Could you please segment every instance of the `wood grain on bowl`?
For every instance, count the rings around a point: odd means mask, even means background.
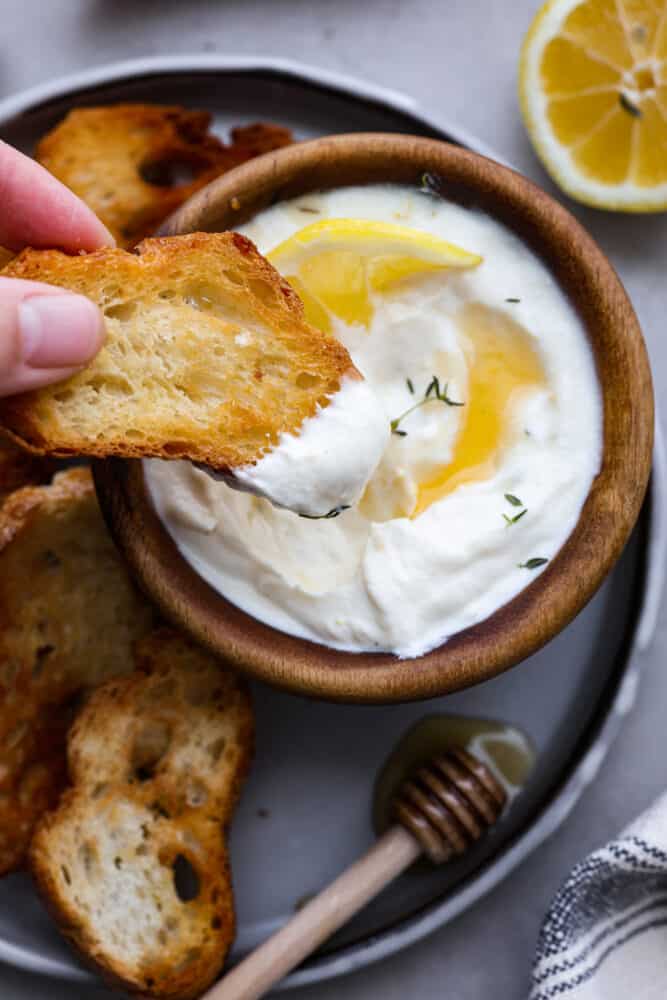
[[[397,135],[359,134],[324,138],[271,153],[234,170],[199,192],[168,221],[166,233],[234,229],[277,201],[317,190],[357,184],[391,182],[422,186],[426,177],[430,191],[462,204],[479,207],[514,231],[545,263],[580,316],[593,351],[602,394],[604,427],[602,463],[572,535],[543,573],[511,601],[482,622],[452,637],[447,643],[415,660],[399,660],[391,655],[339,652],[277,631],[240,611],[206,584],[183,559],[155,513],[146,492],[140,463],[97,463],[95,474],[100,500],[114,534],[138,578],[167,616],[242,669],[268,682],[293,691],[341,701],[386,702],[430,697],[463,688],[491,677],[529,656],[565,627],[593,595],[620,554],[639,513],[650,471],[654,421],[651,376],[645,348],[635,313],[614,270],[592,239],[563,207],[522,176],[483,157],[439,141]]]

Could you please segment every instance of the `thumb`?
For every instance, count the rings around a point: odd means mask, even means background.
[[[75,372],[91,360],[102,345],[104,337],[104,324],[102,315],[94,303],[84,297],[43,283],[0,277],[0,396],[10,395],[62,380]]]

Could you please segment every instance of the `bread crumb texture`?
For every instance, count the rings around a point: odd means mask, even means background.
[[[225,834],[252,756],[254,715],[245,685],[208,653],[171,630],[163,627],[136,644],[137,674],[108,682],[94,692],[70,729],[68,758],[71,783],[58,808],[44,818],[33,839],[29,862],[39,890],[65,936],[114,985],[145,996],[183,1000],[200,995],[219,973],[234,935],[234,907]]]

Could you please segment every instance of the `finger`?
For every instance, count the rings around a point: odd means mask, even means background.
[[[40,165],[4,142],[0,142],[0,244],[16,251],[26,246],[41,247],[56,247],[71,251],[83,250],[90,251],[106,245],[114,245],[114,239],[104,225],[81,200]]]
[[[100,311],[89,299],[42,283],[0,277],[0,396],[10,395],[62,380],[80,369],[94,357],[104,341],[104,323]]]

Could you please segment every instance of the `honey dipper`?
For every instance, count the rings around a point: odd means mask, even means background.
[[[414,772],[401,786],[392,806],[392,813],[397,822],[359,859],[298,911],[286,924],[226,974],[220,982],[205,994],[204,1000],[253,1000],[263,995],[421,855],[425,854],[433,863],[440,864],[463,854],[496,822],[506,802],[505,791],[488,767],[469,752],[461,748],[451,748]]]

